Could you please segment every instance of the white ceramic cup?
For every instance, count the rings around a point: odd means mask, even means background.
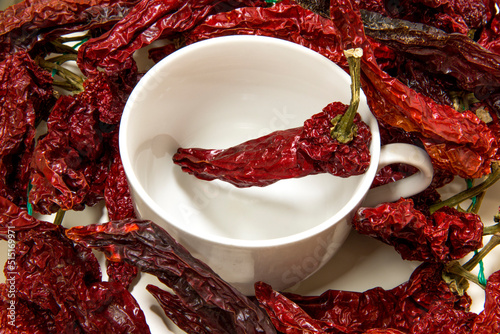
[[[261,36],[230,36],[210,39],[187,46],[170,55],[149,70],[135,88],[126,104],[121,123],[119,143],[122,158],[137,213],[142,219],[149,219],[162,226],[194,255],[208,264],[223,278],[248,295],[254,294],[253,283],[262,280],[279,290],[290,287],[311,275],[324,265],[343,243],[350,230],[349,222],[360,204],[371,205],[412,195],[424,190],[430,183],[433,172],[429,157],[421,148],[405,144],[381,146],[378,126],[362,95],[359,112],[372,131],[371,164],[365,175],[341,178],[325,174],[281,181],[266,187],[239,188],[221,181],[203,181],[181,171],[180,167],[172,163],[172,156],[179,147],[226,148],[277,130],[302,126],[304,121],[332,101],[350,102],[350,76],[328,59],[309,49],[287,41]],[[421,171],[411,177],[373,191],[368,191],[378,169],[388,164],[398,162],[409,163]]]

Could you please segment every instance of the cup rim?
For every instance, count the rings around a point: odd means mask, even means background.
[[[149,81],[154,79],[154,74],[166,67],[172,62],[192,52],[196,52],[206,47],[214,47],[227,43],[272,43],[288,49],[294,52],[302,52],[315,61],[325,63],[329,66],[335,65],[340,69],[338,65],[319,53],[299,44],[285,40],[273,37],[253,35],[232,35],[211,38],[194,43],[177,50],[160,61],[147,71],[134,88],[128,99],[124,108],[120,124],[119,135],[119,150],[123,166],[129,185],[133,201],[135,196],[139,196],[142,203],[175,229],[192,237],[216,244],[241,248],[265,248],[296,243],[313,237],[339,223],[360,205],[371,185],[377,171],[381,145],[378,124],[368,107],[368,120],[363,120],[369,125],[372,135],[370,151],[372,160],[368,169],[363,175],[362,183],[356,192],[340,210],[332,216],[311,228],[294,234],[275,238],[250,240],[233,238],[216,235],[203,235],[197,234],[171,219],[169,214],[150,196],[142,185],[135,173],[128,149],[128,130],[130,116],[134,109],[135,101]],[[361,100],[360,105],[367,104],[365,95],[361,90]],[[343,73],[348,77],[350,76],[343,69],[338,73]]]

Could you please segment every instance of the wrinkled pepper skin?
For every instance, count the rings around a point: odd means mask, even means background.
[[[174,240],[164,229],[150,221],[129,218],[100,225],[91,225],[72,228],[66,231],[66,235],[72,240],[86,246],[103,252],[109,261],[125,261],[139,268],[142,272],[149,273],[156,276],[176,294],[174,295],[150,285],[148,289],[159,301],[168,316],[174,314],[173,319],[180,328],[187,330],[191,329],[190,333],[196,333],[197,324],[190,324],[194,321],[200,326],[205,326],[208,333],[216,333],[240,334],[249,333],[275,333],[275,330],[265,312],[258,307],[255,303],[224,281],[210,268],[203,262],[195,258],[181,245]],[[173,303],[164,303],[163,301],[172,299]],[[190,318],[195,312],[198,319]]]
[[[364,173],[370,164],[370,158],[369,145],[371,141],[371,133],[367,125],[361,121],[360,115],[356,115],[354,123],[357,127],[357,133],[353,140],[347,144],[343,144],[332,138],[330,132],[332,125],[331,121],[337,116],[344,114],[348,106],[339,102],[333,102],[324,108],[322,112],[315,115],[305,121],[303,127],[277,131],[265,136],[251,140],[227,149],[217,150],[190,148],[179,148],[173,159],[174,163],[182,167],[183,171],[205,180],[217,179],[228,182],[238,187],[265,186],[283,179],[296,178],[322,173],[327,173],[341,177],[347,177]]]
[[[328,290],[318,296],[304,296],[285,292],[281,293],[273,290],[271,286],[263,282],[255,283],[256,298],[263,308],[267,311],[278,331],[285,333],[362,333],[375,329],[384,330],[391,329],[387,333],[440,333],[452,334],[454,328],[471,328],[476,315],[468,311],[471,301],[469,295],[460,296],[451,291],[441,276],[443,267],[441,264],[423,263],[415,269],[408,281],[392,289],[387,290],[377,287],[361,292],[334,290]],[[434,312],[457,315],[455,323],[450,323],[446,317],[431,317],[435,322],[429,325],[429,318]],[[418,331],[415,326],[421,326],[431,331]],[[444,327],[450,330],[444,331],[438,331]]]
[[[175,39],[181,33],[191,29],[208,16],[220,12],[226,12],[238,7],[267,5],[265,1],[255,0],[227,0],[223,1],[215,0],[187,1],[141,0],[130,11],[125,19],[117,23],[107,32],[83,44],[79,50],[78,61],[79,66],[83,73],[89,76],[97,73],[99,68],[109,74],[118,72],[136,67],[135,62],[132,56],[135,51],[160,39]]]
[[[393,203],[385,203],[373,208],[360,208],[356,213],[352,221],[353,228],[361,234],[368,235],[394,247],[404,260],[438,262],[448,262],[452,260],[460,259],[482,246],[483,224],[478,214],[461,212],[454,208],[448,207],[443,207],[429,216],[416,209],[412,200],[403,198]]]
[[[0,60],[9,54],[23,50],[30,51],[37,46],[41,47],[60,36],[74,32],[108,28],[125,17],[132,6],[140,0],[92,0],[88,1],[66,0],[39,0],[35,1],[22,1],[0,12]]]
[[[53,80],[49,73],[39,67],[26,51],[20,51],[9,55],[0,62],[0,89],[1,93],[0,106],[0,196],[5,197],[19,205],[26,205],[26,197],[31,171],[30,161],[34,150],[35,142],[36,128],[40,121],[44,119],[55,102],[52,85]]]
[[[6,263],[4,273],[7,278],[15,279],[16,326],[12,327],[6,319],[8,311],[6,307],[12,298],[12,291],[5,295],[7,283],[0,284],[0,333],[17,333],[23,329],[30,333],[127,333],[148,334],[150,331],[143,313],[134,297],[118,282],[102,282],[99,262],[90,249],[74,243],[65,236],[66,228],[48,222],[37,220],[12,203],[2,199],[1,206],[7,210],[9,214],[2,214],[2,223],[8,220],[8,229],[1,228],[0,232],[8,234],[14,232],[16,244],[12,257],[16,264]]]
[[[489,276],[487,282],[484,309],[474,321],[473,330],[473,334],[495,334],[500,332],[500,271],[497,271]]]

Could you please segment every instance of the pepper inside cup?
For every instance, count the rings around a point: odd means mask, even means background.
[[[280,130],[302,127],[306,120],[332,102],[338,101],[348,105],[351,99],[351,78],[347,72],[314,51],[290,42],[263,36],[227,36],[194,43],[175,52],[153,67],[135,88],[125,108],[120,129],[120,150],[138,215],[161,225],[196,256],[208,264],[225,279],[246,293],[253,294],[253,282],[260,280],[268,282],[279,289],[295,284],[318,270],[338,249],[350,231],[348,221],[365,196],[377,171],[380,154],[380,140],[377,123],[361,94],[358,114],[369,127],[372,137],[369,147],[372,162],[363,174],[346,178],[323,174],[282,180],[264,187],[240,188],[221,180],[205,181],[183,172],[171,159],[180,147],[226,148]],[[289,271],[295,266],[305,267],[302,275],[291,277]]]

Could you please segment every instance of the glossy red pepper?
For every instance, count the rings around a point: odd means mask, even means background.
[[[24,329],[31,333],[132,333],[150,333],[143,313],[134,297],[118,282],[102,282],[99,262],[90,249],[74,243],[64,235],[65,229],[61,226],[31,218],[22,210],[11,203],[3,201],[2,205],[8,209],[8,217],[2,214],[2,220],[7,217],[7,226],[2,225],[2,232],[14,233],[16,243],[15,250],[8,255],[16,261],[6,263],[4,272],[7,278],[15,281],[14,292],[10,287],[8,281],[1,285],[0,333],[18,333],[18,330]],[[10,304],[11,299],[16,303],[16,318],[14,322],[5,321],[9,311],[4,302]],[[9,293],[5,295],[6,287]]]
[[[359,209],[352,221],[353,226],[359,233],[371,236],[393,246],[404,260],[430,261],[449,261],[462,258],[482,246],[483,224],[479,216],[475,214],[461,212],[454,208],[444,207],[428,216],[415,209],[411,199],[401,199],[397,202],[382,204],[374,208],[363,208]]]
[[[196,324],[204,327],[207,332],[226,333],[230,334],[241,333],[275,333],[275,329],[271,324],[266,314],[252,301],[223,280],[204,263],[194,257],[182,246],[178,243],[162,228],[150,221],[145,221],[134,219],[126,219],[119,221],[115,221],[100,225],[91,225],[71,228],[65,233],[69,238],[81,244],[104,252],[109,261],[125,261],[138,267],[141,271],[155,275],[175,293],[175,296],[154,286],[149,286],[148,290],[159,300],[167,315],[172,315],[172,319],[181,328],[187,330],[197,328]],[[191,317],[195,312],[198,317],[193,325]],[[199,333],[194,330],[189,333]],[[173,302],[162,302],[168,300]]]
[[[487,282],[484,309],[478,316],[474,322],[473,329],[473,333],[478,334],[495,334],[500,332],[500,271],[497,271],[489,276]]]
[[[116,73],[136,66],[132,56],[135,51],[159,39],[175,39],[176,35],[192,28],[209,15],[219,12],[225,12],[241,6],[251,6],[266,5],[265,1],[253,0],[239,0],[217,1],[213,0],[191,1],[184,1],[142,0],[135,5],[125,18],[113,26],[111,30],[83,44],[79,50],[78,62],[81,70],[87,75],[98,73],[98,68],[109,73]]]
[[[412,329],[419,324],[423,327],[427,326],[428,317],[434,312],[452,313],[464,316],[458,323],[470,325],[476,314],[467,312],[471,301],[469,295],[460,296],[452,292],[442,278],[441,274],[443,267],[439,264],[424,263],[415,269],[408,281],[390,290],[385,290],[379,287],[361,292],[329,290],[318,296],[304,296],[291,293],[280,293],[274,290],[268,284],[261,282],[256,283],[256,298],[268,313],[277,329],[284,333],[364,333],[369,330],[376,329],[382,330],[391,329],[388,333],[400,331],[404,333],[412,333]],[[443,321],[440,325],[451,330],[441,332],[452,334],[452,329],[461,327],[456,323],[447,323]],[[440,327],[431,327],[435,329]]]
[[[94,0],[88,1],[66,0],[39,0],[37,1],[20,1],[0,12],[0,59],[20,50],[31,50],[37,45],[41,46],[60,36],[74,32],[97,29],[107,29],[125,16],[130,8],[140,0]]]
[[[175,164],[181,166],[183,171],[205,180],[219,179],[230,183],[238,187],[265,186],[283,179],[302,177],[322,173],[329,173],[336,176],[347,177],[364,173],[369,166],[370,160],[369,144],[371,140],[371,134],[367,125],[361,121],[360,115],[356,115],[355,124],[358,130],[353,140],[346,144],[342,144],[331,136],[332,121],[336,116],[345,114],[348,106],[338,102],[334,102],[325,107],[322,112],[315,115],[305,121],[303,126],[298,128],[277,131],[265,136],[245,142],[239,145],[223,150],[216,150],[192,148],[179,148],[177,152],[173,157]]]
[[[26,205],[29,180],[31,171],[30,162],[35,143],[36,127],[46,116],[55,101],[53,96],[52,79],[49,73],[38,66],[24,50],[8,56],[0,64],[0,90],[2,94],[0,106],[0,195],[9,199],[20,205]]]

